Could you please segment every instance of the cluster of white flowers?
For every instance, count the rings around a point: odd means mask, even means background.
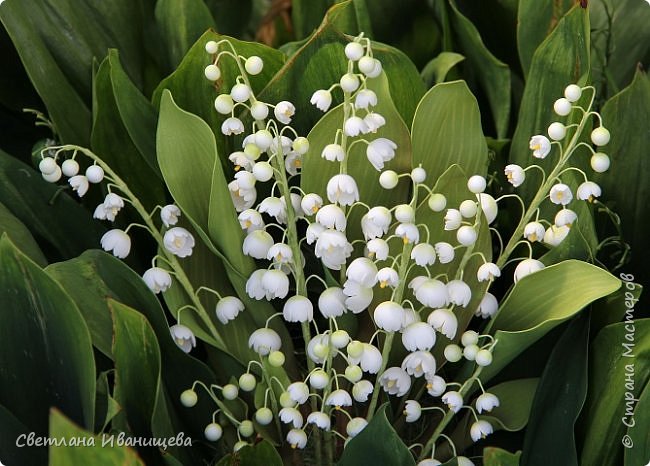
[[[479,174],[468,178],[467,186],[472,195],[456,209],[448,209],[439,233],[456,230],[456,244],[435,240],[428,227],[416,221],[417,196],[428,176],[421,166],[402,176],[389,169],[380,174],[380,186],[392,190],[403,176],[409,177],[414,191],[410,202],[392,207],[363,205],[357,181],[345,171],[351,142],[365,143],[367,161],[380,172],[400,151],[395,142],[378,134],[387,120],[374,110],[380,100],[367,84],[382,73],[381,62],[373,57],[370,41],[359,37],[345,47],[348,70],[332,88],[315,90],[310,102],[325,113],[334,101],[332,91],[339,87],[344,94],[342,126],[318,155],[310,152],[310,142],[289,126],[297,108],[290,102],[269,103],[259,101],[248,82],[249,62],[255,61],[254,71],[262,70],[263,62],[256,57],[243,58],[229,51],[225,42],[210,42],[205,46],[213,61],[204,71],[211,82],[220,79],[219,63],[226,55],[238,61],[241,72],[231,89],[216,96],[214,109],[225,117],[221,130],[224,135],[243,135],[242,148],[229,155],[236,174],[228,186],[244,236],[242,252],[264,264],[247,279],[246,292],[252,299],[282,300],[280,316],[288,323],[299,323],[303,328],[309,371],[304,378],[285,385],[277,400],[281,408],[276,414],[267,407],[267,399],[255,415],[256,422],[265,426],[276,416],[287,428],[286,441],[293,449],[307,446],[307,427],[328,431],[346,419],[344,437],[355,437],[367,424],[375,409],[380,390],[389,396],[405,397],[417,379],[424,381],[431,404],[446,405],[455,392],[449,391],[447,382],[437,373],[439,365],[432,353],[437,341],[454,340],[459,326],[457,313],[474,303],[472,311],[485,318],[494,315],[498,306],[495,297],[488,292],[479,300],[461,274],[432,276],[430,267],[454,262],[459,248],[471,255],[484,217],[490,225],[498,214],[497,201],[485,191],[488,182]],[[303,157],[319,157],[341,166],[339,172],[328,180],[323,194],[302,192],[288,181],[300,171]],[[268,325],[274,315],[265,326],[254,331],[248,341],[250,348],[273,367],[283,365],[282,338]],[[353,340],[336,320],[345,314],[371,312],[377,331],[368,341]],[[327,270],[339,271],[342,285],[331,284],[316,276],[304,277],[303,248],[309,247]],[[475,342],[467,343],[459,358],[445,350],[446,362],[456,362],[463,356],[480,367],[491,363],[492,340],[479,348],[477,333]],[[359,222],[365,248],[355,253],[349,237],[349,210],[366,209]],[[407,353],[399,366],[386,367],[395,336]],[[491,283],[501,272],[495,264],[487,262],[478,270],[477,279]],[[405,411],[408,423],[416,421],[424,409],[419,401],[407,400]],[[447,199],[440,193],[428,193],[428,206],[437,213],[446,209]],[[249,368],[239,379],[239,388],[252,392],[259,381]],[[306,280],[318,278],[325,287],[313,302],[307,295]],[[247,109],[255,121],[249,134],[235,109]],[[346,411],[355,403],[367,405],[368,418],[354,417]],[[244,306],[232,306],[229,312],[216,311],[222,323],[234,319]],[[269,197],[258,200],[258,183],[273,182]],[[208,441],[220,437],[221,428],[212,423],[205,429]],[[479,401],[476,409],[489,411],[497,402]],[[296,221],[305,224],[304,242],[298,240]],[[324,320],[327,328],[319,330],[317,322]],[[346,368],[337,374],[335,364]],[[233,419],[241,434],[241,422]],[[387,335],[383,341],[376,336],[381,333]],[[276,395],[267,386],[267,396]]]

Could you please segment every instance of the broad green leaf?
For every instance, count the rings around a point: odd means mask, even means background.
[[[230,35],[236,37],[242,37],[246,31],[246,28],[250,21],[253,13],[253,0],[204,0],[210,10],[216,24],[216,30],[221,34]]]
[[[5,233],[9,236],[16,246],[40,267],[47,265],[47,261],[34,238],[27,227],[17,218],[0,202],[0,235]]]
[[[114,327],[114,337],[112,351],[115,363],[115,400],[122,406],[122,411],[118,414],[118,418],[122,418],[118,424],[128,425],[131,434],[136,437],[152,438],[152,419],[159,392],[161,364],[160,350],[153,330],[143,315],[125,305],[109,299],[108,304],[112,314]],[[158,458],[157,449],[149,448],[143,448],[138,451],[148,460]]]
[[[67,466],[81,464],[101,466],[112,466],[116,465],[127,466],[145,466],[134,450],[128,447],[118,445],[117,437],[112,441],[107,435],[97,436],[90,431],[81,428],[66,417],[57,410],[51,410],[49,424],[49,436],[52,440],[65,438],[69,441],[75,440],[80,444],[76,446],[49,446],[49,466]]]
[[[123,69],[117,50],[110,49],[107,59],[110,66],[109,70],[113,94],[122,124],[128,133],[131,140],[145,161],[156,174],[161,177],[156,155],[156,139],[157,113],[152,105],[136,86]]]
[[[477,102],[465,83],[460,81],[437,84],[423,97],[418,106],[412,125],[413,167],[420,165],[427,171],[427,180],[437,180],[451,164],[457,164],[464,170],[468,177],[477,174],[485,175],[488,162],[488,151],[481,125],[481,120]]]
[[[59,285],[26,256],[17,249],[4,233],[0,240],[0,298],[0,320],[3,324],[0,328],[0,404],[11,407],[12,414],[32,431],[42,434],[47,431],[47,418],[50,407],[55,406],[80,423],[92,429],[94,424],[95,378],[95,366],[89,332],[75,304]]]
[[[647,249],[647,239],[650,234],[650,225],[645,219],[647,211],[647,200],[650,195],[650,162],[647,156],[647,123],[650,119],[650,80],[645,72],[639,70],[630,85],[606,103],[601,111],[604,124],[611,132],[611,141],[601,149],[611,157],[611,168],[606,172],[593,178],[603,189],[603,201],[620,216],[624,240],[628,242],[634,252],[631,268],[625,271],[633,274],[639,283],[650,283],[650,272],[643,259],[643,251]]]
[[[121,69],[118,55],[114,51],[100,65],[94,76],[93,89],[93,125],[91,137],[92,150],[101,156],[102,160],[106,163],[122,178],[129,188],[148,209],[152,209],[155,205],[164,204],[164,189],[159,176],[159,171],[152,168],[153,160],[147,160],[134,143],[124,123],[117,103],[116,88],[113,82],[113,75],[121,74],[124,79],[129,81]],[[141,120],[151,128],[151,119],[144,118]],[[145,100],[142,108],[148,108]],[[137,88],[130,89],[137,94]]]
[[[95,57],[104,57],[108,48],[114,47],[122,51],[125,68],[138,87],[142,86],[144,79],[143,63],[144,51],[142,36],[144,19],[151,8],[148,2],[141,0],[121,0],[106,2],[96,0],[80,3],[73,0],[50,0],[33,4],[22,2],[11,2],[4,5],[0,11],[0,19],[11,37],[31,80],[46,106],[57,131],[64,142],[88,145],[90,139],[91,123],[90,107],[92,62]]]
[[[335,2],[332,0],[292,0],[291,18],[296,39],[302,39],[310,35],[321,23],[324,16],[327,11]]]
[[[531,164],[531,154],[529,148],[529,140],[533,135],[544,134],[550,123],[559,119],[553,110],[553,102],[560,97],[568,84],[577,82],[590,68],[589,53],[589,24],[587,12],[577,5],[561,19],[553,31],[538,47],[533,57],[529,74],[521,101],[517,127],[513,136],[510,151],[510,162],[525,167]],[[536,178],[531,178],[532,183],[526,183],[519,188],[519,194],[526,199],[531,198],[537,188]],[[557,161],[557,157],[547,157],[547,159],[534,161],[549,173],[553,164]],[[531,8],[537,8],[531,4]]]
[[[519,466],[520,462],[521,452],[511,453],[502,449],[494,447],[487,447],[483,449],[483,462],[484,466]]]
[[[4,406],[0,405],[0,460],[9,464],[46,464],[47,460],[47,450],[39,448],[25,448],[21,445],[26,444],[27,437],[32,431],[19,420]],[[16,445],[18,441],[20,446]]]
[[[339,163],[327,161],[320,155],[325,146],[334,142],[337,131],[342,128],[344,117],[343,106],[338,106],[326,114],[316,125],[309,134],[310,150],[303,158],[303,167],[301,171],[301,187],[305,193],[318,193],[323,199],[327,199],[326,186],[331,177],[339,173]],[[386,77],[383,73],[380,77],[366,81],[369,88],[377,94],[378,103],[374,110],[386,118],[386,125],[380,128],[376,134],[363,137],[369,141],[379,138],[387,138],[396,143],[395,158],[385,165],[385,169],[392,169],[399,173],[409,172],[411,168],[411,143],[408,129],[400,117],[391,98]],[[386,190],[379,185],[379,173],[369,161],[366,154],[367,145],[362,143],[354,143],[361,138],[348,138],[348,147],[354,144],[348,153],[347,173],[354,177],[358,184],[361,201],[371,205],[382,205],[390,207],[407,201],[408,183],[401,183],[395,190]],[[360,220],[363,213],[362,209],[354,210],[348,220],[350,241],[361,237]]]
[[[448,72],[456,65],[466,59],[464,56],[454,52],[444,52],[444,51],[427,63],[421,72],[422,78],[427,86],[432,86],[444,82]]]
[[[282,466],[282,459],[272,444],[265,440],[253,446],[246,446],[237,452],[227,455],[217,463],[217,466],[256,466],[260,465],[271,466]]]
[[[605,326],[619,322],[623,320],[627,311],[643,304],[639,304],[639,300],[642,295],[643,290],[643,286],[633,281],[634,277],[628,274],[620,273],[619,277],[623,282],[622,286],[615,292],[599,300],[594,303],[591,310],[592,322],[592,333],[596,334]]]
[[[9,211],[28,228],[50,258],[73,257],[90,248],[97,247],[101,236],[105,230],[97,221],[93,220],[91,214],[58,187],[44,181],[40,174],[14,157],[0,151],[0,200]]]
[[[510,99],[511,87],[509,66],[496,58],[486,47],[477,29],[468,18],[460,12],[454,0],[449,0],[449,19],[458,43],[470,67],[474,79],[485,93],[491,109],[497,137],[502,138],[506,137],[510,113]]]
[[[528,423],[534,396],[539,383],[539,378],[526,378],[507,381],[491,387],[486,390],[497,396],[500,401],[500,406],[496,407],[489,413],[480,417],[489,421],[492,425],[508,431],[518,431],[524,428]]]
[[[589,4],[590,19],[592,26],[592,48],[591,52],[593,81],[599,92],[601,98],[607,98],[615,94],[632,80],[638,63],[646,63],[650,52],[650,30],[646,27],[650,22],[650,9],[646,3],[633,0],[592,0]]]
[[[496,374],[525,349],[562,322],[573,316],[590,303],[615,291],[620,287],[621,282],[606,271],[595,266],[580,261],[568,260],[541,270],[519,280],[502,304],[498,313],[489,327],[490,333],[499,341],[494,350],[494,361],[482,371],[482,376],[486,381]]]
[[[626,436],[634,442],[631,447],[625,449],[625,466],[633,466],[642,464],[650,458],[650,436],[648,435],[650,431],[650,384],[646,383],[645,387],[638,399],[634,412],[634,426],[628,428]]]
[[[634,410],[638,408],[643,389],[650,379],[650,319],[635,319],[635,309],[631,309],[627,314],[624,322],[610,325],[601,330],[591,344],[589,362],[589,390],[581,421],[581,430],[584,434],[580,459],[580,464],[596,464],[604,466],[617,466],[623,464],[623,443],[628,428],[623,421],[629,424],[635,419]],[[632,443],[642,448],[647,439],[647,431],[639,438],[632,438]]]
[[[201,0],[157,0],[155,8],[155,19],[162,40],[158,50],[163,52],[169,69],[175,69],[193,44],[206,30],[215,27],[211,12],[206,4]]]
[[[416,464],[413,456],[393,428],[386,415],[387,403],[378,409],[370,423],[356,436],[348,443],[337,465],[342,466],[355,466],[363,464],[384,464],[394,466],[411,466]]]
[[[578,465],[578,459],[574,431],[574,425],[581,410],[587,394],[587,372],[590,318],[588,314],[583,314],[569,324],[552,351],[537,388],[523,444],[522,464],[531,465],[562,464],[567,466]]]
[[[272,103],[288,99],[292,101],[300,113],[300,117],[291,123],[299,134],[306,134],[322,116],[321,112],[309,103],[312,94],[319,89],[327,89],[334,83],[338,83],[342,74],[347,71],[347,60],[344,53],[344,47],[352,38],[345,35],[347,31],[341,30],[340,18],[350,15],[354,7],[353,2],[347,1],[335,5],[331,8],[320,26],[309,38],[290,58],[262,91],[258,98]],[[387,76],[393,101],[406,124],[410,125],[417,104],[424,92],[424,86],[415,66],[403,53],[392,47],[376,42],[372,42],[372,52],[374,57],[380,60]],[[341,102],[336,100],[335,105]],[[339,99],[338,94],[334,96]]]
[[[517,40],[520,62],[525,76],[529,76],[529,69],[531,68],[534,54],[540,45],[555,28],[557,27],[558,23],[575,2],[572,0],[540,0],[535,2],[531,2],[524,0],[519,0],[517,28]]]

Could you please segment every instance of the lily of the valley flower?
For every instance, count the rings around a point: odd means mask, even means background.
[[[180,349],[182,349],[185,353],[189,353],[196,345],[196,339],[193,333],[189,328],[181,324],[177,324],[170,327],[170,332],[172,337],[174,341]]]
[[[307,436],[303,429],[291,429],[287,434],[286,439],[292,449],[304,449],[307,443]]]
[[[290,124],[291,120],[295,113],[295,109],[294,105],[290,102],[286,101],[282,101],[275,105],[274,114],[278,121],[284,124]]]
[[[298,429],[302,427],[304,423],[302,415],[298,409],[290,407],[285,407],[280,410],[279,415],[281,421],[286,424],[292,424],[294,428]]]
[[[395,155],[395,150],[397,149],[397,145],[392,141],[386,138],[377,138],[368,144],[366,154],[368,159],[375,169],[379,171],[383,169],[385,163],[393,159]]]
[[[412,243],[417,244],[419,241],[419,231],[416,225],[409,223],[400,223],[395,230],[395,234],[403,239],[404,244]]]
[[[338,389],[331,392],[329,396],[325,400],[325,404],[329,406],[333,406],[338,409],[342,407],[352,406],[352,399],[349,393],[345,390],[341,389]]]
[[[427,351],[415,351],[408,354],[404,359],[400,367],[408,373],[408,374],[417,378],[423,376],[435,375],[436,369],[436,362],[434,356]]]
[[[332,101],[332,96],[330,92],[326,90],[318,90],[311,96],[310,103],[315,106],[320,110],[324,112],[328,110],[331,105]]]
[[[455,337],[458,327],[458,320],[454,313],[449,309],[444,308],[442,309],[437,309],[430,313],[427,319],[427,323],[451,340]]]
[[[478,420],[472,424],[470,430],[470,434],[473,441],[476,442],[479,440],[486,438],[489,434],[493,433],[493,429],[492,425],[488,422],[484,420]]]
[[[331,424],[330,417],[323,412],[317,411],[309,414],[307,418],[307,424],[314,424],[319,428],[326,431],[330,430]]]
[[[398,331],[402,328],[403,316],[404,311],[401,305],[392,301],[386,301],[379,304],[375,309],[373,315],[377,327],[388,332],[393,332]]]
[[[499,400],[497,396],[491,393],[485,392],[476,399],[475,403],[476,409],[478,413],[486,412],[490,412],[494,407],[498,407],[500,404]]]
[[[577,214],[573,211],[564,207],[562,210],[558,211],[554,219],[555,225],[559,227],[567,225],[565,226],[571,227],[573,223],[577,220]]]
[[[435,343],[436,339],[435,331],[428,323],[420,322],[414,322],[404,328],[402,332],[402,342],[405,348],[410,351],[429,351]]]
[[[485,296],[482,299],[476,311],[475,310],[475,315],[480,316],[485,319],[490,317],[494,315],[498,308],[498,302],[496,298],[492,293],[486,292]]]
[[[319,297],[318,302],[318,307],[322,315],[327,318],[339,317],[347,311],[345,304],[346,295],[343,293],[343,289],[336,287],[331,287],[324,290]]]
[[[542,269],[546,266],[540,261],[535,259],[525,259],[520,262],[517,266],[514,273],[514,279],[515,283],[519,280],[525,276],[529,275]]]
[[[221,130],[222,134],[227,136],[240,134],[244,132],[244,126],[241,120],[235,117],[229,117],[222,123]]]
[[[343,232],[345,231],[347,225],[346,216],[341,208],[334,204],[328,204],[319,209],[316,215],[316,221],[320,224],[327,228],[334,229]]]
[[[251,348],[257,353],[262,356],[266,356],[271,352],[279,350],[281,346],[281,338],[274,330],[267,328],[261,328],[256,330],[250,335],[248,343]]]
[[[518,165],[514,164],[510,164],[506,166],[504,171],[508,181],[514,187],[518,187],[522,185],[525,180],[525,173],[522,167]]]
[[[366,380],[361,380],[353,385],[352,394],[355,401],[362,403],[368,400],[369,395],[373,392],[373,385],[370,381]]]
[[[100,242],[103,249],[108,252],[112,252],[115,257],[122,259],[128,256],[131,246],[131,238],[123,230],[117,229],[112,229],[103,235]]]
[[[570,229],[569,227],[565,225],[559,227],[555,225],[551,225],[546,231],[543,239],[544,243],[545,243],[551,246],[557,246],[566,238],[569,233]]]
[[[383,260],[387,259],[389,252],[389,248],[388,244],[384,239],[376,238],[371,240],[366,244],[367,252],[367,256],[370,258],[375,258],[378,260]]]
[[[288,299],[285,303],[283,309],[283,317],[288,322],[308,322],[313,320],[313,305],[309,299],[299,294]]]
[[[541,223],[537,222],[530,222],[525,225],[523,235],[528,241],[532,242],[541,241],[545,234],[545,228]]]
[[[389,394],[401,397],[407,393],[411,386],[411,379],[407,372],[399,367],[392,367],[385,370],[383,374],[380,377],[380,384],[385,391]]]
[[[577,198],[581,200],[585,200],[591,202],[602,194],[602,191],[599,185],[591,181],[586,181],[578,186],[576,193]]]
[[[171,275],[165,270],[161,268],[157,267],[153,267],[144,272],[143,279],[148,288],[157,294],[158,293],[166,291],[170,287],[172,283]]]
[[[229,321],[234,320],[239,313],[244,310],[244,305],[242,301],[238,298],[233,296],[227,296],[222,298],[217,302],[216,309],[216,315],[220,322],[224,324],[228,323]]]
[[[346,432],[350,438],[354,437],[360,433],[368,424],[368,423],[364,418],[360,417],[356,417],[351,419],[348,423],[346,427]]]
[[[72,189],[76,192],[79,197],[83,197],[89,189],[89,183],[88,178],[84,175],[76,175],[71,177],[68,181]]]
[[[544,159],[550,152],[551,148],[551,144],[548,138],[542,135],[536,135],[531,138],[529,143],[529,147],[533,152],[533,156],[537,158]]]
[[[355,179],[349,175],[345,174],[334,175],[328,182],[326,189],[329,201],[333,203],[338,203],[342,205],[351,205],[359,200],[359,192]]]
[[[551,187],[549,197],[552,203],[560,205],[567,205],[572,201],[573,197],[570,187],[562,183],[558,183]]]
[[[446,404],[450,410],[456,413],[460,410],[463,405],[463,399],[460,393],[456,391],[449,391],[442,396],[442,402]]]
[[[340,270],[341,266],[345,263],[347,258],[351,255],[353,249],[352,245],[348,242],[344,234],[336,230],[328,229],[320,233],[316,242],[315,251],[315,255],[322,260],[324,265],[329,268],[335,270]]]

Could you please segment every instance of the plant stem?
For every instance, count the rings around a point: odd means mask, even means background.
[[[223,340],[217,329],[211,320],[208,313],[196,295],[194,289],[176,256],[167,251],[164,247],[163,238],[158,229],[150,217],[148,212],[144,207],[139,200],[130,190],[127,184],[98,156],[88,149],[74,145],[66,145],[58,147],[60,150],[69,151],[79,151],[91,159],[97,164],[112,178],[114,182],[129,200],[131,204],[143,220],[150,233],[158,244],[160,245],[167,262],[173,269],[175,277],[186,293],[191,301],[201,321],[205,325],[220,348],[225,350],[225,345]]]

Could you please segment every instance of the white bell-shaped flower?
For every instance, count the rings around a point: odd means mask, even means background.
[[[543,238],[545,233],[545,229],[543,225],[539,222],[530,222],[525,225],[523,235],[528,241],[532,242],[541,241]]]
[[[410,257],[414,260],[416,264],[423,267],[433,265],[436,260],[436,255],[435,250],[433,246],[427,243],[420,243],[413,247]]]
[[[402,330],[402,342],[405,348],[410,351],[427,351],[431,349],[435,343],[436,337],[434,329],[427,323],[421,322],[414,322]]]
[[[455,230],[459,228],[462,222],[462,215],[460,211],[456,209],[448,209],[444,218],[445,223],[443,228],[447,231]]]
[[[238,218],[241,228],[249,233],[254,231],[264,229],[264,222],[260,213],[253,209],[247,209],[238,214]]]
[[[489,435],[493,433],[493,429],[492,425],[488,422],[484,420],[478,420],[471,425],[470,431],[470,435],[473,441],[476,442],[487,437]]]
[[[453,280],[447,283],[447,289],[449,296],[449,301],[455,305],[463,307],[465,308],[471,299],[471,288],[464,281],[460,280]]]
[[[446,404],[450,410],[456,413],[460,410],[463,405],[463,400],[462,396],[459,392],[455,391],[449,391],[442,396],[442,402]]]
[[[309,414],[307,418],[307,424],[314,424],[319,428],[326,431],[330,431],[331,424],[330,417],[325,413],[320,411],[316,411]]]
[[[279,417],[282,422],[286,424],[292,424],[294,428],[300,429],[304,424],[303,417],[299,410],[295,408],[291,407],[286,407],[281,409],[279,413]]]
[[[180,324],[177,324],[170,327],[170,332],[173,339],[177,346],[186,353],[189,353],[196,345],[196,339],[194,334],[191,329],[184,325]]]
[[[530,139],[529,146],[530,149],[533,150],[533,156],[537,158],[543,159],[550,153],[551,147],[551,143],[548,138],[542,135],[535,135]]]
[[[308,386],[303,382],[294,382],[287,387],[287,392],[292,400],[296,403],[300,405],[304,404],[308,400],[310,391]]]
[[[353,364],[357,364],[361,367],[363,371],[372,374],[376,374],[380,370],[383,360],[381,353],[377,347],[367,343],[363,343],[362,351],[359,357],[349,357],[349,362]]]
[[[243,303],[239,298],[232,296],[227,296],[222,298],[217,302],[216,309],[216,315],[220,322],[224,324],[228,323],[229,321],[234,320],[239,313],[244,310],[245,307]]]
[[[301,208],[303,212],[306,216],[310,216],[316,214],[323,205],[323,199],[317,194],[313,193],[309,193],[304,196],[301,201]]]
[[[289,284],[289,280],[286,274],[280,270],[268,270],[263,274],[261,283],[266,293],[266,298],[270,300],[274,298],[284,298],[288,294]]]
[[[434,397],[441,396],[446,391],[447,385],[446,381],[441,377],[437,375],[432,375],[426,374],[425,377],[427,381],[426,387],[428,394]]]
[[[390,211],[385,207],[381,206],[377,206],[372,208],[362,217],[361,222],[362,231],[366,240],[369,240],[380,237],[387,233],[389,227],[391,222],[391,216]]]
[[[348,309],[355,314],[358,314],[368,308],[373,298],[373,291],[371,287],[366,287],[352,280],[347,280],[344,285],[343,291],[346,296],[345,304]]]
[[[249,155],[244,152],[240,151],[236,151],[229,155],[229,159],[234,165],[235,172],[241,169],[248,170],[246,171],[251,171],[253,167],[255,162]]]
[[[419,284],[414,290],[416,299],[425,306],[435,308],[446,306],[449,302],[449,288],[442,282],[435,279],[426,279]]]
[[[477,195],[482,212],[485,216],[488,225],[492,224],[496,218],[498,214],[498,205],[496,201],[490,194],[485,193],[481,193]]]
[[[282,243],[275,243],[269,248],[267,253],[266,258],[278,264],[284,264],[292,262],[293,258],[293,253],[289,245]]]
[[[344,132],[346,136],[350,137],[354,137],[360,134],[364,134],[368,133],[369,129],[367,123],[361,118],[357,116],[353,116],[344,121]]]
[[[386,301],[377,305],[374,311],[373,315],[375,323],[379,328],[387,332],[393,332],[398,331],[402,328],[403,316],[404,311],[401,305],[392,301]]]
[[[235,117],[228,117],[222,124],[221,129],[222,134],[227,136],[240,134],[244,132],[244,126],[241,120]]]
[[[551,187],[549,194],[549,198],[552,203],[559,205],[566,205],[570,203],[573,199],[573,195],[569,186],[562,183],[558,183]]]
[[[366,151],[367,158],[376,170],[380,171],[384,168],[384,164],[395,157],[395,150],[397,149],[397,145],[392,140],[385,138],[377,138],[368,144]]]
[[[543,240],[544,243],[550,246],[554,247],[559,245],[568,235],[570,231],[569,227],[565,225],[559,227],[555,225],[551,225],[546,231]]]
[[[363,119],[364,123],[366,124],[368,133],[376,133],[378,129],[385,125],[386,121],[384,117],[380,114],[375,112],[369,112]]]
[[[402,238],[404,244],[412,243],[417,244],[419,241],[419,232],[417,226],[411,223],[400,223],[395,230],[396,235]]]
[[[348,241],[344,234],[336,230],[327,229],[321,232],[316,242],[315,249],[315,255],[322,260],[324,265],[330,269],[339,270],[346,260],[351,254],[353,250],[352,246]]]
[[[342,315],[346,312],[345,300],[346,296],[341,288],[337,287],[331,287],[324,290],[319,297],[318,302],[318,307],[322,315],[326,318],[340,317]]]
[[[522,185],[525,180],[525,173],[522,167],[518,165],[514,164],[510,164],[506,166],[504,171],[508,181],[513,187],[518,187]]]
[[[477,278],[479,282],[488,281],[492,281],[501,275],[501,271],[497,265],[491,262],[486,262],[480,266],[477,272]]]
[[[89,183],[88,178],[84,175],[76,175],[71,177],[68,181],[72,190],[76,192],[79,197],[83,197],[87,192],[89,188]]]
[[[346,426],[346,432],[349,437],[352,438],[359,434],[368,424],[367,420],[361,417],[355,417],[350,420]]]
[[[307,443],[307,436],[304,430],[300,429],[292,429],[287,433],[286,440],[289,445],[290,445],[292,449],[304,449]]]
[[[295,106],[291,102],[287,101],[282,101],[275,105],[274,113],[275,117],[280,123],[285,124],[290,124],[291,120],[295,113]]]
[[[356,94],[354,106],[358,109],[366,109],[370,106],[377,106],[377,96],[375,92],[369,89],[362,89]]]
[[[328,110],[331,105],[332,101],[332,97],[331,93],[327,90],[322,90],[322,89],[314,92],[310,100],[310,103],[320,110],[324,112]]]
[[[377,272],[377,280],[379,284],[380,288],[390,287],[394,288],[398,285],[399,281],[399,276],[396,270],[390,267],[384,267]]]
[[[172,283],[172,279],[170,274],[165,270],[159,267],[153,267],[144,272],[143,279],[148,288],[157,294],[166,291],[170,287]]]
[[[377,275],[378,271],[376,266],[373,261],[365,257],[360,257],[351,262],[346,271],[346,277],[351,280],[365,287],[373,287],[377,282]]]
[[[427,319],[427,323],[435,329],[450,339],[454,338],[457,332],[458,326],[458,321],[456,315],[449,309],[443,308],[441,309],[437,309],[430,313]]]
[[[233,203],[237,212],[241,212],[252,207],[256,201],[257,195],[256,189],[252,188],[247,190],[241,189],[237,180],[234,180],[228,184],[228,187],[231,197]]]
[[[306,240],[308,244],[312,244],[317,241],[321,234],[323,232],[327,229],[319,223],[314,222],[310,223],[306,230],[305,235]]]
[[[266,356],[273,351],[278,351],[281,346],[281,338],[274,330],[267,328],[261,328],[254,331],[249,338],[248,345],[257,353],[262,356]]]
[[[586,181],[578,186],[576,193],[576,197],[581,200],[585,200],[591,202],[602,194],[602,191],[599,185],[594,182],[590,181]]]
[[[164,246],[168,251],[177,256],[183,258],[192,255],[192,249],[195,245],[195,241],[194,238],[190,232],[184,228],[180,227],[173,227],[164,233],[163,242]]]
[[[421,417],[422,409],[420,403],[415,400],[406,400],[405,407],[403,413],[405,417],[406,422],[415,422]]]
[[[265,213],[273,217],[280,223],[286,223],[286,208],[281,199],[277,197],[270,196],[262,200],[258,207],[258,211],[261,213]]]
[[[369,241],[366,245],[367,252],[367,256],[372,259],[373,257],[379,260],[386,260],[388,256],[389,252],[389,248],[388,243],[384,240],[380,238],[376,238]]]
[[[359,200],[359,192],[355,179],[349,175],[345,174],[334,175],[328,182],[326,189],[329,201],[333,203],[338,203],[342,205],[351,205]]]
[[[571,227],[577,219],[577,214],[572,210],[565,208],[561,209],[563,210],[558,211],[554,219],[554,224],[559,227],[564,226]]]
[[[266,272],[265,268],[254,271],[251,275],[247,281],[246,286],[246,291],[249,296],[254,299],[260,300],[266,296],[266,292],[262,285],[262,278]]]
[[[361,380],[353,385],[352,392],[353,397],[355,401],[362,403],[367,401],[370,395],[373,391],[373,385],[370,381],[366,380]]]
[[[316,214],[316,221],[325,227],[343,232],[345,231],[347,225],[346,216],[341,208],[334,204],[329,204],[320,208]]]
[[[532,258],[523,260],[518,264],[514,272],[514,279],[515,283],[519,280],[525,276],[529,275],[542,269],[546,266],[540,261]]]
[[[391,395],[395,395],[399,397],[404,396],[409,390],[411,386],[411,378],[404,370],[398,367],[392,367],[385,370],[383,374],[380,377],[380,384],[387,393]]]
[[[338,389],[331,392],[325,400],[325,404],[329,406],[333,406],[336,408],[351,406],[352,404],[352,399],[349,393],[345,390],[341,389]]]
[[[303,296],[297,295],[289,298],[285,303],[283,309],[283,318],[288,322],[308,322],[313,320],[313,306],[310,300]]]
[[[400,367],[408,373],[408,374],[417,378],[423,376],[434,375],[436,371],[436,362],[434,357],[429,351],[415,351],[408,354],[404,359]]]
[[[477,397],[475,403],[476,409],[478,413],[486,412],[490,412],[494,408],[500,406],[500,402],[497,396],[491,393],[486,392]]]
[[[248,233],[243,242],[242,249],[243,253],[256,259],[266,259],[270,249],[274,244],[272,236],[264,230],[255,230]]]
[[[446,242],[438,242],[434,244],[434,248],[439,259],[440,263],[445,264],[449,263],[453,261],[455,256],[455,252],[453,246]]]
[[[344,160],[345,156],[345,152],[342,147],[338,144],[329,144],[322,150],[321,156],[325,159],[333,162],[335,161],[340,162]]]
[[[485,319],[491,317],[497,312],[498,308],[498,302],[496,298],[492,293],[486,292],[485,296],[482,299],[474,315],[480,316]]]

